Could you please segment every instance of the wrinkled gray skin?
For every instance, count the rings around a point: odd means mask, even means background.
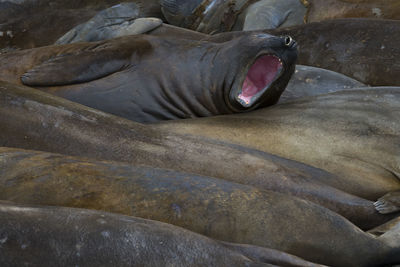
[[[104,40],[126,35],[135,34],[140,34],[154,29],[162,24],[162,20],[157,18],[139,18],[139,9],[136,3],[122,3],[113,6],[100,12],[88,21],[77,26],[72,29],[56,41],[55,44],[63,44],[81,42],[90,42]]]
[[[328,208],[344,216],[363,229],[369,229],[386,221],[391,218],[380,214],[375,209],[373,202],[350,195],[335,188],[347,186],[347,180],[332,175],[322,170],[252,149],[228,143],[219,142],[209,138],[184,136],[172,132],[162,131],[155,126],[144,125],[125,120],[39,91],[31,88],[0,82],[0,134],[1,146],[25,148],[99,159],[104,159],[169,169],[225,179],[230,181],[301,197]],[[169,130],[176,131],[175,127]]]
[[[296,69],[287,86],[280,98],[278,103],[281,103],[308,96],[313,96],[343,90],[366,86],[364,84],[342,74],[335,72],[315,67],[300,65],[296,65]]]
[[[270,249],[248,245],[234,244],[217,241],[178,227],[155,221],[109,213],[83,209],[15,204],[8,202],[0,201],[0,266],[20,266],[24,265],[35,266],[132,266],[272,266],[266,263],[271,262],[283,266],[317,266],[290,255]]]
[[[218,116],[207,119],[189,120],[161,125],[159,130],[168,130],[172,132],[212,138],[222,141],[235,143],[305,163],[328,171],[337,175],[337,182],[341,183],[334,186],[346,192],[362,197],[373,200],[391,191],[400,190],[400,87],[395,87],[374,88],[345,90],[313,97],[307,97],[250,113],[246,115]]]
[[[252,30],[272,29],[300,25],[304,23],[304,18],[307,8],[302,4],[300,0],[261,0],[252,4],[239,16],[239,20],[244,20],[241,30],[247,31]],[[234,30],[239,30],[241,29],[234,28]]]
[[[397,241],[396,245],[391,246],[365,233],[337,214],[310,202],[275,192],[261,190],[248,186],[229,182],[224,180],[153,168],[137,167],[119,163],[88,160],[47,153],[1,148],[1,158],[3,162],[0,173],[0,193],[5,199],[22,203],[77,207],[111,211],[173,224],[204,235],[224,241],[249,244],[281,250],[311,261],[336,266],[395,263],[400,261],[400,254],[392,258],[388,257],[393,253],[400,252],[400,236],[393,235],[393,241]]]

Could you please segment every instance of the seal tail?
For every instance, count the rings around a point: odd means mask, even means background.
[[[398,211],[400,211],[400,191],[393,191],[395,192],[390,192],[385,195],[377,200],[374,204],[375,208],[379,213],[384,214],[392,213]]]

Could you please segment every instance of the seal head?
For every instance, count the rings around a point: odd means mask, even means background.
[[[297,55],[297,43],[289,36],[277,37],[266,34],[254,34],[247,38],[253,39],[252,41],[246,40],[247,45],[254,45],[256,49],[251,49],[247,46],[247,50],[252,52],[248,54],[240,54],[237,61],[243,66],[245,66],[244,70],[238,75],[235,78],[229,92],[227,101],[232,110],[237,112],[254,109],[258,107],[265,107],[276,103],[279,99],[294,72]]]

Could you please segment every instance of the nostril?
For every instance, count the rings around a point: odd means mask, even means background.
[[[284,37],[285,46],[291,47],[295,42],[292,38],[293,37],[287,36]]]

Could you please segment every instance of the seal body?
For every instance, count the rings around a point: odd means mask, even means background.
[[[250,0],[211,1],[193,0],[189,1],[173,0],[162,0],[161,3],[163,13],[169,23],[173,25],[205,33],[212,34],[222,32],[231,31],[271,29],[296,25],[303,24],[303,18],[306,12],[306,8],[301,1],[293,0],[262,0],[258,1]]]
[[[242,184],[251,185],[261,189],[267,189],[306,199],[339,213],[364,229],[368,229],[381,223],[388,218],[377,213],[372,202],[346,193],[335,188],[343,187],[346,182],[331,174],[316,168],[249,148],[218,141],[204,137],[191,137],[173,133],[174,129],[160,130],[159,126],[143,125],[126,120],[64,100],[28,87],[23,87],[3,82],[0,87],[1,97],[0,114],[0,125],[3,130],[0,133],[1,146],[18,147],[92,158],[111,160],[153,167],[171,169],[184,172],[219,178]]]
[[[194,265],[192,264],[227,266],[237,265],[260,266],[270,266],[266,263],[281,264],[294,264],[298,266],[318,266],[313,264],[279,251],[248,245],[232,244],[214,240],[175,226],[155,221],[98,211],[61,207],[53,207],[17,204],[1,201],[0,206],[0,235],[2,243],[0,250],[0,263],[4,266],[9,266],[29,264],[33,266],[100,265],[134,266],[139,265],[153,266],[178,265]]]
[[[395,0],[308,0],[307,14],[305,18],[306,22],[313,22],[337,18],[368,18],[387,19],[400,20],[400,2]]]
[[[163,20],[156,18],[140,18],[140,9],[138,5],[133,2],[129,2],[127,3],[122,3],[101,11],[92,18],[86,22],[78,25],[66,33],[55,42],[57,44],[61,44],[81,42],[99,41],[114,38],[125,35],[140,34],[151,30],[161,25]]]
[[[2,180],[0,190],[3,199],[27,203],[81,207],[119,212],[145,218],[153,219],[174,224],[219,240],[256,245],[281,250],[318,263],[333,265],[361,265],[367,263],[393,263],[400,260],[397,256],[391,258],[386,256],[399,250],[400,246],[391,247],[387,244],[363,232],[339,215],[319,206],[300,199],[270,191],[258,190],[252,187],[217,179],[190,175],[164,170],[141,167],[137,168],[122,164],[106,162],[85,161],[53,154],[2,149],[2,162],[7,162],[2,166],[0,176]],[[280,215],[285,211],[285,216]]]
[[[138,13],[138,17],[153,17],[162,18],[160,6],[157,0],[148,0],[144,1],[138,0],[129,1],[123,0],[88,0],[84,1],[42,0],[37,0],[33,1],[0,1],[0,31],[4,33],[0,38],[0,49],[25,49],[49,45],[53,44],[57,39],[76,26],[88,20],[94,16],[100,11],[125,2],[131,2],[126,5],[137,5],[134,9]],[[119,20],[114,17],[114,21]]]
[[[340,91],[318,96],[305,98],[242,115],[223,116],[189,121],[183,123],[165,124],[160,129],[173,131],[177,133],[191,134],[213,138],[246,146],[305,163],[315,167],[321,168],[337,175],[336,185],[330,184],[346,192],[369,199],[374,200],[388,192],[399,190],[400,186],[400,157],[399,135],[400,89],[395,87]]]
[[[250,34],[224,43],[219,43],[155,37],[146,35],[126,36],[96,43],[80,43],[39,48],[14,52],[0,56],[0,61],[6,62],[0,69],[0,79],[16,83],[23,83],[88,106],[139,122],[151,122],[163,120],[235,113],[275,104],[284,90],[294,70],[297,51],[295,42],[289,37],[277,37],[265,34]]]

